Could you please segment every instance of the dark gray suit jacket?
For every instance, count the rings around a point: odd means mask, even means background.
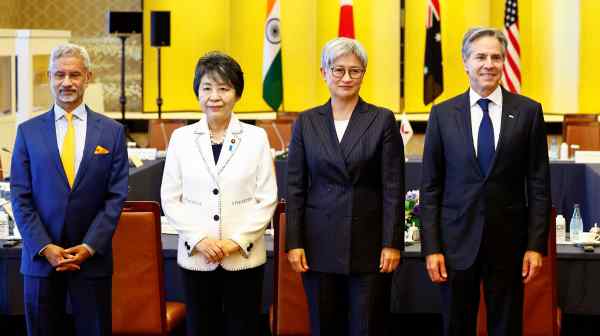
[[[469,97],[468,91],[433,107],[431,111],[425,139],[421,192],[423,235],[423,249],[425,254],[444,253],[447,265],[455,269],[466,269],[472,265],[482,245],[493,262],[506,263],[521,262],[525,249],[545,253],[551,208],[549,167],[546,134],[542,108],[540,104],[528,98],[502,90],[503,100],[500,135],[493,162],[487,177],[480,171],[475,154],[472,136]]]
[[[336,136],[330,102],[302,113],[294,124],[288,159],[287,249],[304,248],[307,255],[308,265],[312,271],[346,274],[360,272],[378,272],[381,249],[388,246],[403,250],[404,236],[404,154],[402,139],[393,115],[389,110],[372,105],[360,100],[352,114],[348,127],[340,143]]]

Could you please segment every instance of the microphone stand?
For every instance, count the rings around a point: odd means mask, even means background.
[[[127,35],[117,35],[121,41],[121,93],[119,101],[121,108],[121,122],[124,128],[126,137],[129,141],[136,142],[131,136],[125,120],[125,116],[126,102],[127,101],[125,93],[125,68],[126,64],[125,57],[125,44],[128,37]]]

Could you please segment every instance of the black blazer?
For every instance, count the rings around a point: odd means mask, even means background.
[[[289,149],[288,166],[287,234],[286,239],[287,249],[304,248],[311,271],[346,274],[358,272],[378,272],[381,249],[388,246],[403,250],[404,238],[404,149],[399,131],[392,111],[359,101],[353,112],[341,143],[337,139],[330,102],[301,113],[294,125]]]
[[[541,105],[531,99],[502,90],[503,100],[500,135],[492,165],[487,177],[480,171],[475,154],[471,126],[469,91],[433,107],[431,111],[425,139],[421,192],[423,235],[423,249],[425,254],[444,253],[447,264],[456,269],[465,269],[472,265],[481,247],[486,249],[486,255],[494,262],[521,262],[525,249],[545,253],[551,208],[549,167],[546,134]]]

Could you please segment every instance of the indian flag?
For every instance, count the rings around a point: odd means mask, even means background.
[[[267,7],[267,17],[265,25],[265,30],[263,56],[263,98],[268,105],[276,112],[282,103],[283,95],[282,74],[280,22],[280,0],[268,0]]]

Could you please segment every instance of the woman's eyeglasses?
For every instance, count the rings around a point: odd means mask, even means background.
[[[348,73],[350,78],[353,79],[360,79],[363,75],[365,71],[364,69],[360,68],[351,68],[347,69],[343,67],[339,66],[334,66],[330,68],[331,73],[334,78],[339,79],[343,78],[345,75],[347,71]]]

